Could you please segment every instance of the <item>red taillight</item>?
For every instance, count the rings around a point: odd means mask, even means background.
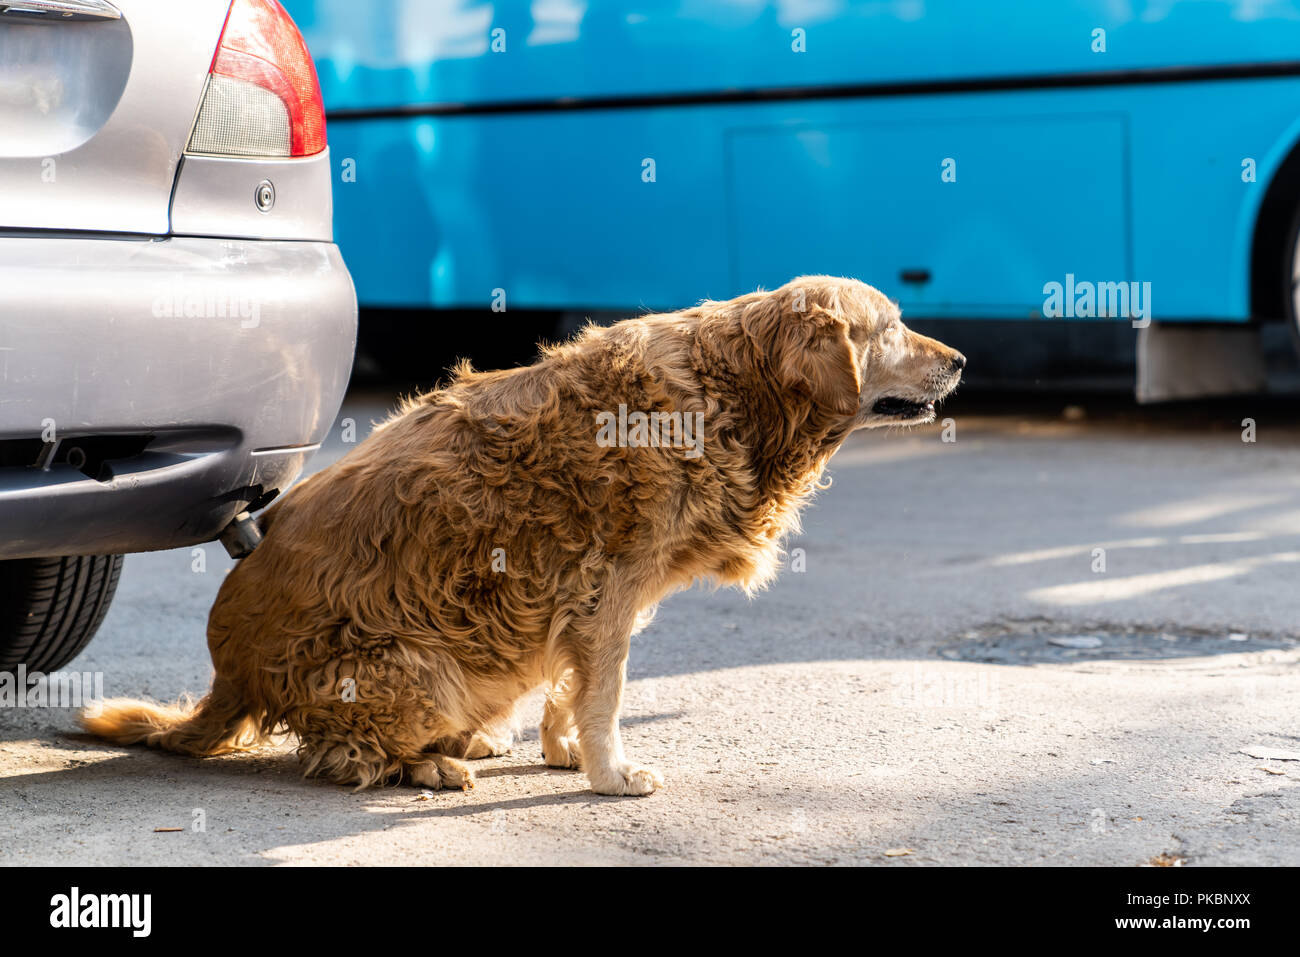
[[[269,155],[308,156],[322,151],[326,145],[324,108],[313,61],[294,22],[277,0],[233,0],[210,70],[211,76],[191,143],[191,151],[232,155]],[[276,109],[267,92],[283,105],[283,115]]]

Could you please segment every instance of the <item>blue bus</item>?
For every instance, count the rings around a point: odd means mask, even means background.
[[[315,56],[327,108],[335,188],[335,228],[364,306],[423,310],[510,309],[593,312],[675,308],[782,282],[806,272],[855,275],[897,299],[910,319],[1128,318],[1167,323],[1231,323],[1296,318],[1293,288],[1300,189],[1300,5],[1284,0],[617,0],[368,0],[284,0]]]

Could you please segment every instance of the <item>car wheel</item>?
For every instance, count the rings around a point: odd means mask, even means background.
[[[100,555],[41,558],[0,561],[0,671],[12,671],[22,664],[30,671],[53,672],[73,660],[83,649],[100,626],[117,587],[123,560],[123,555]]]

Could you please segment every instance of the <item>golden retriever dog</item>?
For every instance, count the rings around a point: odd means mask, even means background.
[[[662,775],[624,754],[618,719],[631,637],[666,595],[700,581],[755,590],[775,576],[782,544],[836,449],[857,429],[931,422],[935,403],[955,388],[966,360],[959,352],[904,327],[897,307],[876,289],[855,280],[809,276],[771,291],[587,329],[527,367],[478,374],[462,366],[448,385],[412,399],[342,460],[303,481],[260,519],[265,539],[226,578],[211,611],[207,634],[216,673],[209,693],[193,708],[114,699],[82,719],[88,731],[116,743],[139,743],[201,757],[247,748],[276,733],[293,732],[306,773],[361,787],[400,779],[427,788],[473,786],[473,776],[462,760],[509,750],[514,706],[529,691],[547,689],[539,737],[547,765],[583,769],[596,793],[644,796],[662,785]]]

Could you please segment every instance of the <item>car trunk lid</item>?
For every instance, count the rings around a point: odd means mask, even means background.
[[[166,234],[172,188],[229,6],[229,0],[15,0],[0,0],[0,229],[79,231]]]

